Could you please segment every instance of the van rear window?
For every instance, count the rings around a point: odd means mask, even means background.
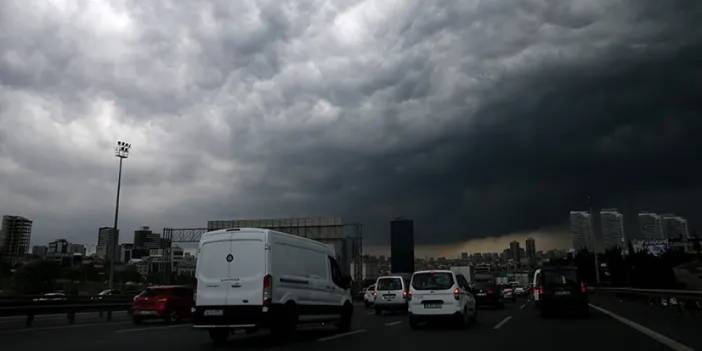
[[[441,272],[437,273],[419,273],[414,275],[412,279],[412,287],[417,290],[446,290],[451,288],[454,283],[453,279],[452,274],[445,272]]]
[[[576,285],[578,284],[577,273],[575,270],[564,270],[560,271],[545,271],[543,274],[546,287],[547,286],[557,286]]]
[[[378,281],[377,287],[378,285],[378,290],[402,290],[402,284],[400,279],[398,278],[383,278]]]

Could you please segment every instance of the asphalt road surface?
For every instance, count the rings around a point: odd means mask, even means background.
[[[518,300],[502,309],[480,309],[477,322],[463,331],[443,325],[429,325],[417,330],[410,330],[405,314],[388,314],[377,316],[360,305],[356,306],[352,331],[339,335],[332,326],[303,326],[288,342],[279,342],[263,331],[252,334],[237,333],[224,345],[213,345],[205,331],[193,329],[188,323],[168,325],[157,321],[133,326],[126,313],[117,313],[109,323],[95,313],[77,315],[75,325],[67,324],[65,315],[37,316],[31,329],[24,327],[24,319],[20,317],[0,318],[0,339],[3,350],[88,350],[92,351],[157,350],[329,350],[384,350],[389,351],[422,350],[432,351],[449,348],[503,350],[645,350],[691,350],[696,347],[695,340],[673,340],[644,327],[642,332],[638,323],[628,324],[629,319],[619,320],[620,315],[611,316],[609,309],[593,309],[590,318],[557,317],[544,319],[526,300]]]

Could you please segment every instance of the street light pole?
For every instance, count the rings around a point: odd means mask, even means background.
[[[121,183],[122,164],[123,160],[128,157],[129,151],[132,145],[125,142],[118,141],[115,150],[115,156],[119,158],[119,166],[115,213],[111,246],[110,262],[109,283],[109,289],[114,289],[114,267],[117,260],[118,238],[119,240],[118,231],[118,222],[119,202]]]

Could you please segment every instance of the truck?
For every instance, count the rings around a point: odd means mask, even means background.
[[[455,274],[459,274],[463,275],[468,282],[472,282],[473,272],[472,266],[454,266],[449,269]]]

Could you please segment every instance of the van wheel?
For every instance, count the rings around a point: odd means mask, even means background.
[[[283,338],[287,338],[295,332],[298,320],[297,315],[294,304],[288,302],[285,306],[280,316],[271,328],[271,332],[277,337]]]
[[[213,342],[219,344],[225,343],[229,335],[229,329],[223,328],[213,328],[208,330],[209,334],[210,337]]]
[[[353,309],[353,308],[350,304],[346,303],[342,308],[341,316],[339,324],[339,331],[344,332],[349,331],[351,328]]]

